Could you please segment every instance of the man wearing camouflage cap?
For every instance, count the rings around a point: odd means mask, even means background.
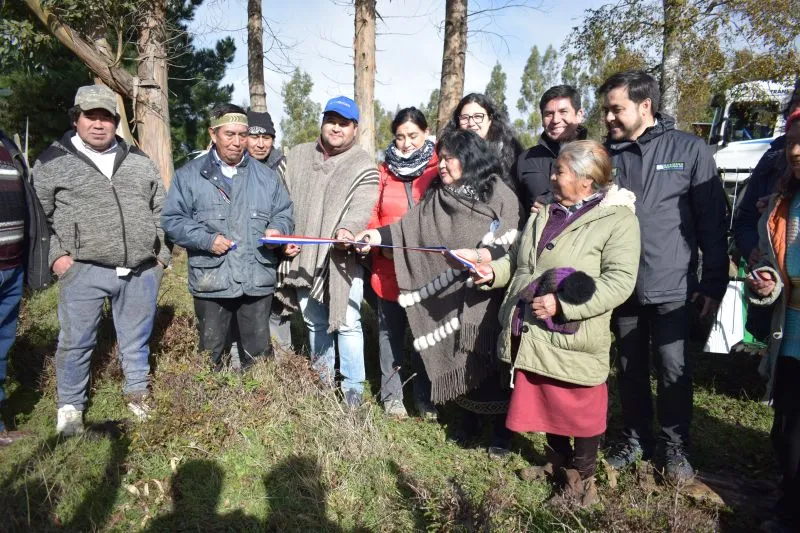
[[[118,353],[125,379],[123,392],[128,407],[138,420],[148,419],[149,371],[149,343],[154,321],[159,285],[170,256],[160,224],[160,214],[165,191],[157,167],[145,154],[114,134],[120,118],[116,111],[116,94],[107,87],[94,85],[79,88],[69,115],[73,128],[41,154],[33,169],[34,187],[46,214],[50,232],[49,264],[59,283],[58,315],[61,326],[56,354],[56,370],[58,401],[57,432],[66,436],[82,433],[92,355],[105,299],[110,299],[118,343]]]

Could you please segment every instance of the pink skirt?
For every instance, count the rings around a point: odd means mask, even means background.
[[[516,432],[542,432],[565,436],[582,437],[591,437],[605,433],[607,421],[608,395],[606,382],[595,386],[586,386],[576,385],[522,370],[515,370],[515,380],[506,421],[507,428]]]

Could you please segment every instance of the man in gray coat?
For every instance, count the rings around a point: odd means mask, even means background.
[[[40,156],[33,168],[34,186],[47,218],[50,230],[49,263],[59,282],[58,314],[61,327],[56,355],[56,369],[58,400],[57,431],[66,436],[83,432],[83,412],[86,407],[92,354],[105,300],[110,298],[125,383],[123,391],[129,408],[139,420],[148,418],[149,372],[149,342],[154,322],[159,285],[170,256],[160,224],[160,214],[164,193],[158,169],[144,153],[114,135],[119,118],[116,110],[116,96],[108,87],[92,85],[79,88],[69,115],[74,128],[53,144]]]
[[[162,214],[162,222],[169,239],[188,250],[188,281],[197,317],[201,350],[210,352],[212,369],[220,372],[224,367],[223,353],[231,332],[234,316],[239,330],[239,351],[242,369],[246,369],[259,358],[271,354],[270,333],[268,318],[275,287],[277,259],[275,250],[260,243],[259,238],[292,233],[293,227],[293,210],[291,200],[276,171],[253,160],[246,152],[248,129],[247,114],[240,107],[224,103],[212,111],[209,131],[213,144],[208,153],[186,164],[175,173]]]

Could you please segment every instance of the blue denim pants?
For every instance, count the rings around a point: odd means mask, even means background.
[[[362,393],[365,379],[364,348],[360,309],[363,298],[363,278],[355,277],[350,288],[348,306],[344,323],[336,332],[338,343],[342,380],[341,387],[344,392],[351,389]],[[327,332],[329,321],[329,311],[327,306],[311,298],[309,289],[299,288],[297,292],[304,321],[308,329],[312,364],[324,381],[333,382],[335,363],[335,349],[333,335]]]
[[[17,322],[23,290],[23,267],[0,270],[0,408],[5,398],[4,385],[7,373],[8,353],[15,339]],[[5,427],[2,418],[0,418],[0,431],[4,431]]]
[[[155,264],[138,270],[126,276],[118,277],[115,269],[76,261],[59,280],[59,293],[58,314],[61,327],[56,354],[56,375],[59,407],[69,404],[82,411],[86,408],[88,383],[90,376],[91,356],[96,345],[97,332],[105,299],[110,298],[118,344],[118,353],[125,379],[124,394],[147,391],[149,382],[149,344],[154,322],[159,287],[163,274],[163,268]]]

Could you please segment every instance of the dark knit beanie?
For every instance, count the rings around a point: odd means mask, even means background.
[[[250,110],[247,111],[248,125],[248,133],[252,135],[264,135],[262,134],[270,135],[274,138],[276,133],[273,122],[269,113],[267,112],[257,112]]]

